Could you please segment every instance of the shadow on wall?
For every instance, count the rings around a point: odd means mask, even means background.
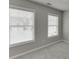
[[[63,31],[64,41],[65,39],[68,43],[69,41],[69,11],[65,11],[67,12],[64,12],[63,17]]]

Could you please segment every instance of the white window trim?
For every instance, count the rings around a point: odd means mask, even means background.
[[[32,12],[34,13],[34,17],[33,24],[34,29],[33,30],[33,40],[22,42],[16,43],[14,44],[9,44],[9,46],[9,48],[22,45],[29,43],[35,42],[35,13],[36,15],[35,9],[26,8],[24,7],[25,8],[22,7],[11,5],[10,4],[9,8],[21,10]],[[9,31],[9,42],[10,43],[10,29]],[[9,26],[9,28],[10,28],[10,27]]]
[[[58,35],[52,36],[48,36],[48,35],[47,33],[48,38],[56,37],[59,36],[59,15],[58,15],[54,13],[48,13],[48,15],[57,16],[58,18]],[[48,31],[47,32],[48,34]]]

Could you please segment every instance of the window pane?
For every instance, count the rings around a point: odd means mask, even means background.
[[[56,16],[48,15],[48,25],[58,25],[58,17]]]
[[[53,15],[55,16],[52,15],[48,15],[48,37],[55,36],[59,35],[58,34],[58,16]]]
[[[10,10],[9,14],[10,12],[10,18],[9,16],[10,21],[10,25],[33,25],[34,13],[33,12],[21,11],[23,10],[10,9],[9,12]]]
[[[9,17],[9,21],[10,25],[9,23],[10,27],[10,44],[12,44],[24,42],[32,40],[34,40],[34,30],[33,26],[34,28],[33,22],[34,24],[34,13],[33,12],[23,11],[25,10],[11,9],[10,7],[9,14],[10,12]],[[17,27],[17,25],[18,25],[18,26]],[[28,25],[29,25],[29,26],[28,27]]]
[[[25,28],[21,27],[11,27],[10,30],[10,44],[12,44],[22,42],[32,40],[33,36],[33,28],[31,27],[23,27]]]
[[[58,35],[58,27],[54,26],[49,26],[48,29],[48,34],[49,38],[50,36],[54,36]]]

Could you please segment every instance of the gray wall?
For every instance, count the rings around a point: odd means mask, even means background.
[[[25,44],[20,46],[12,47],[10,49],[10,57],[16,55],[20,53],[22,53],[29,50],[36,48],[49,43],[53,42],[57,40],[60,40],[61,38],[62,33],[61,30],[61,24],[62,26],[61,21],[62,12],[58,10],[51,8],[38,4],[25,0],[10,0],[9,3],[10,5],[17,6],[24,8],[35,9],[35,16],[36,14],[35,19],[35,40],[37,41],[34,42]],[[48,38],[47,34],[48,30],[48,13],[57,14],[59,17],[59,36],[55,37]]]
[[[69,12],[67,11],[66,10],[63,14],[63,36],[64,40],[68,42],[69,40]]]

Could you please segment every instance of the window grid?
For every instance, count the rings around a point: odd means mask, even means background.
[[[9,26],[10,32],[10,44],[15,44],[29,41],[34,40],[34,13],[33,12],[25,11],[17,9],[14,9],[10,8],[10,12],[8,13],[10,13],[9,18],[10,16],[9,20],[10,18],[9,24],[10,22]],[[20,14],[20,16],[18,15]],[[20,12],[21,12],[22,13],[20,13]]]
[[[58,16],[54,16],[56,15],[52,16],[54,15],[48,15],[48,37],[57,36],[58,34]]]

